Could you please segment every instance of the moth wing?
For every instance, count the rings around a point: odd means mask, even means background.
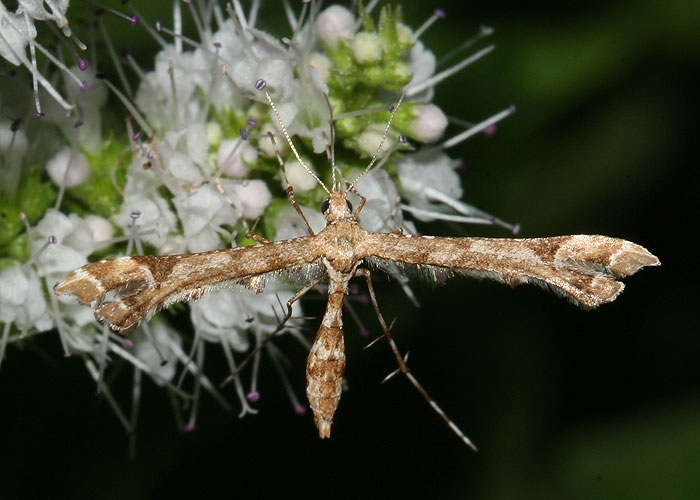
[[[620,278],[633,274],[643,267],[660,265],[658,258],[641,246],[625,240],[596,235],[581,235],[523,239],[499,238],[450,238],[409,236],[393,233],[369,233],[366,244],[367,260],[385,270],[393,263],[414,268],[431,282],[440,283],[455,273],[472,277],[495,280],[513,286],[525,283],[531,283],[547,288],[588,310],[614,300],[625,287]]]
[[[230,285],[242,285],[256,292],[263,291],[267,279],[282,275],[299,281],[319,274],[318,256],[306,237],[249,247],[244,247],[191,254],[123,257],[91,263],[70,273],[65,280],[55,287],[55,293],[75,296],[81,304],[93,306],[97,320],[106,321],[112,330],[125,333],[134,328],[143,320],[149,318],[159,310],[177,301],[197,300],[213,288]]]

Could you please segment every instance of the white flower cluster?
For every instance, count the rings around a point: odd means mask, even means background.
[[[28,70],[32,76],[35,93],[35,116],[44,116],[37,92],[39,87],[43,88],[65,111],[74,108],[61,94],[51,79],[46,77],[39,68],[37,60],[37,51],[41,54],[65,75],[80,87],[84,84],[62,61],[54,56],[51,51],[35,41],[38,33],[36,22],[52,22],[60,29],[62,36],[73,41],[78,48],[84,50],[85,46],[72,32],[66,14],[69,4],[69,0],[17,0],[17,7],[14,12],[9,12],[5,4],[0,2],[0,57],[15,66],[22,66]],[[87,61],[80,58],[79,65],[82,72],[87,68]]]
[[[125,340],[96,322],[88,309],[52,293],[53,285],[95,256],[102,258],[120,254],[196,252],[250,243],[247,221],[260,221],[255,230],[267,238],[284,239],[303,235],[308,231],[286,198],[285,183],[290,182],[314,232],[324,226],[317,208],[326,194],[291,155],[278,123],[279,116],[308,166],[326,181],[334,174],[325,154],[335,133],[335,161],[344,179],[354,180],[384,139],[385,154],[356,187],[367,200],[359,219],[364,228],[376,231],[415,230],[405,213],[422,220],[444,219],[488,223],[501,223],[460,201],[462,192],[455,162],[444,153],[446,143],[438,144],[448,125],[444,112],[430,102],[435,84],[479,57],[474,56],[438,74],[434,56],[417,38],[441,13],[416,32],[403,24],[395,10],[384,8],[375,27],[368,12],[358,18],[345,7],[334,5],[322,11],[313,3],[292,27],[295,34],[288,40],[277,39],[255,28],[256,1],[248,16],[237,0],[225,11],[214,1],[200,2],[197,41],[157,24],[150,34],[162,46],[152,71],[138,74],[140,83],[133,99],[114,83],[89,79],[86,94],[72,99],[80,113],[79,133],[61,127],[70,147],[48,148],[44,164],[48,178],[55,184],[57,202],[32,224],[23,218],[29,259],[0,255],[0,362],[6,345],[45,331],[57,329],[67,355],[82,355],[88,369],[108,398],[112,398],[101,380],[108,363],[120,357],[175,395],[192,399],[203,389],[228,408],[228,403],[205,373],[204,352],[207,343],[220,346],[233,373],[237,365],[234,353],[249,352],[279,327],[284,305],[296,291],[289,282],[270,283],[256,294],[233,288],[218,290],[189,305],[192,328],[159,319],[142,325]],[[14,64],[27,64],[24,49],[35,36],[31,19],[52,19],[63,27],[68,2],[46,3],[44,18],[32,2],[22,1],[16,13],[10,15],[0,3],[0,54]],[[132,116],[128,141],[101,132],[106,86],[122,100]],[[253,411],[248,404],[259,397],[254,374],[246,389],[240,376],[233,379],[243,413]],[[390,135],[384,138],[389,107],[403,94],[407,99],[397,112]],[[175,378],[177,368],[192,375],[196,387],[186,395]],[[468,130],[472,135],[508,114],[508,110]],[[404,145],[404,138],[433,145],[415,152]],[[110,399],[127,429],[131,426],[116,402]],[[271,94],[277,113],[269,108],[262,86]],[[274,363],[281,355],[269,344],[265,345]],[[18,147],[12,138],[0,141],[0,148]],[[305,341],[291,322],[283,329]],[[175,19],[180,18],[180,2],[174,1]],[[285,176],[280,172],[278,157],[285,163]],[[18,171],[5,162],[2,172]],[[301,407],[293,394],[289,394],[296,410]],[[194,413],[187,426],[194,426]]]

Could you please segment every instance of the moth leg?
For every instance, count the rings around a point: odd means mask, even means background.
[[[232,371],[228,377],[221,382],[220,387],[224,386],[235,379],[240,373],[259,353],[274,337],[284,329],[288,321],[292,318],[293,304],[325,278],[323,277],[312,281],[306,285],[292,296],[286,303],[287,311],[276,328],[262,339],[254,349],[246,355],[245,359],[240,363],[236,369]]]
[[[260,218],[257,218],[252,228],[249,228],[245,220],[242,220],[243,225],[246,232],[246,237],[247,237],[261,244],[266,244],[271,243],[271,241],[255,233],[255,231],[260,220]]]
[[[246,237],[250,238],[258,243],[263,244],[270,243],[270,241],[265,238],[254,233],[260,219],[256,219],[255,223],[254,223],[252,228],[250,228],[245,220],[241,218],[242,224],[245,230]],[[229,205],[234,211],[239,212],[235,204],[225,192],[221,184],[220,180],[221,179],[217,177],[214,182],[217,190],[222,197],[227,201]]]
[[[371,279],[371,274],[368,269],[360,268],[356,271],[355,276],[361,276],[365,278],[370,297],[371,302],[378,320],[383,331],[383,335],[369,344],[370,346],[382,337],[386,337],[392,351],[398,363],[398,368],[387,376],[384,381],[401,372],[411,383],[419,393],[433,409],[445,422],[448,426],[464,443],[475,451],[477,451],[476,447],[471,441],[451,419],[447,415],[432,398],[411,372],[406,362],[408,354],[402,355],[397,346],[391,333],[391,325],[387,325],[379,308]]]
[[[360,202],[359,202],[358,206],[352,216],[352,219],[356,221],[360,213],[366,202],[366,198],[359,193],[356,189],[352,183],[346,182],[346,186],[348,190],[360,198]]]

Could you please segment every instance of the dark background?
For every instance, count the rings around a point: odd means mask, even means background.
[[[437,7],[444,7],[449,15],[422,38],[440,56],[485,24],[495,27],[495,52],[438,87],[436,101],[449,115],[476,122],[514,103],[519,112],[502,123],[495,137],[478,136],[449,154],[466,161],[465,200],[507,220],[522,223],[521,236],[597,233],[626,238],[644,245],[661,258],[662,266],[629,278],[622,297],[594,312],[583,312],[534,287],[509,288],[490,283],[457,279],[438,289],[415,285],[422,308],[416,311],[395,283],[379,286],[378,295],[386,318],[399,317],[393,333],[402,348],[411,351],[411,366],[426,388],[481,449],[477,454],[463,446],[402,377],[379,383],[396,365],[383,341],[367,351],[349,323],[347,331],[349,390],[343,395],[330,440],[319,440],[310,416],[295,417],[270,366],[263,367],[261,413],[241,420],[227,415],[208,398],[204,398],[196,433],[178,434],[164,393],[145,383],[135,458],[129,458],[127,437],[106,403],[93,396],[95,388],[79,359],[63,359],[57,339],[46,335],[35,353],[10,348],[0,372],[0,498],[235,498],[291,496],[342,498],[606,499],[700,499],[700,385],[696,238],[698,175],[696,136],[700,14],[697,1],[644,1],[588,2],[573,10],[555,2],[524,5],[518,2],[403,4],[408,24],[417,27]],[[426,234],[507,236],[494,229],[439,225],[421,228]],[[131,49],[154,50],[156,45],[142,32],[129,32]],[[131,374],[124,372],[116,391],[127,400]],[[277,2],[268,2],[261,16],[273,26]],[[170,19],[166,2],[152,2],[159,5],[151,18]],[[303,367],[305,353],[290,347],[289,356]],[[294,389],[303,394],[302,368]],[[375,330],[371,310],[362,317]]]

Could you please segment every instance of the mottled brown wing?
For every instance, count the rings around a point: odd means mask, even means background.
[[[81,304],[93,306],[97,320],[105,321],[114,331],[127,332],[159,310],[177,301],[196,300],[213,287],[225,284],[240,284],[257,291],[262,291],[266,274],[303,268],[320,257],[313,252],[316,246],[308,242],[309,238],[305,237],[249,247],[219,250],[192,254],[123,257],[89,264],[70,273],[55,289],[56,294],[66,294],[75,296]]]
[[[421,267],[432,266],[479,278],[493,279],[513,286],[524,283],[532,283],[551,289],[576,304],[589,309],[614,300],[625,286],[619,279],[634,273],[643,267],[660,265],[659,260],[643,247],[625,240],[596,235],[580,235],[525,239],[475,238],[451,238],[420,236],[407,236],[399,234],[369,233],[364,251],[368,259],[388,260]],[[445,273],[439,271],[435,275],[443,278]]]

